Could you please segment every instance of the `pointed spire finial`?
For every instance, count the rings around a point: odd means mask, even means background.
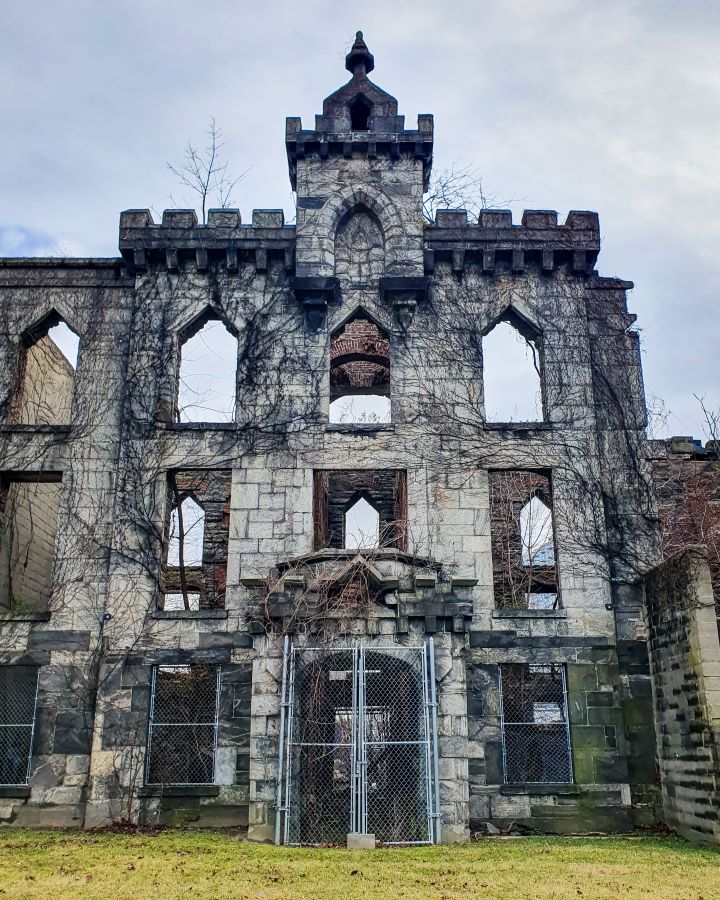
[[[345,62],[346,69],[354,75],[359,74],[359,75],[366,74],[373,70],[374,66],[374,57],[369,51],[367,46],[364,40],[362,31],[357,31],[355,41],[349,53],[347,54]]]

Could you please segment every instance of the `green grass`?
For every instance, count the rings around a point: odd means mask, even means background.
[[[191,896],[198,898],[283,898],[383,898],[580,898],[650,897],[655,898],[720,898],[720,852],[664,837],[552,838],[485,839],[476,844],[452,847],[423,847],[349,852],[343,849],[293,849],[250,844],[229,832],[167,830],[154,835],[6,829],[0,832],[0,896],[31,898],[166,898]]]

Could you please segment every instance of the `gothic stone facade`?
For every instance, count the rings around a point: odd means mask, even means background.
[[[646,607],[640,575],[657,557],[653,518],[642,505],[644,404],[636,333],[625,304],[629,282],[598,276],[599,226],[596,213],[527,211],[516,225],[507,210],[484,210],[474,222],[461,210],[438,210],[429,224],[421,211],[433,164],[433,118],[426,114],[408,131],[394,99],[367,79],[373,60],[360,38],[347,58],[351,80],[326,99],[312,130],[289,117],[285,136],[291,181],[297,193],[297,224],[286,225],[279,210],[255,210],[248,225],[234,209],[211,210],[205,225],[189,210],[166,210],[158,224],[145,209],[120,214],[120,256],[107,259],[6,259],[0,264],[1,456],[3,515],[0,722],[7,723],[0,791],[0,821],[17,824],[99,826],[118,821],[244,826],[257,841],[274,838],[284,636],[296,646],[416,647],[434,639],[440,819],[443,841],[462,840],[488,823],[558,831],[624,831],[662,818]],[[209,321],[220,321],[237,340],[236,405],[231,422],[178,421],[178,381],[183,347]],[[536,354],[542,389],[542,421],[491,423],[485,419],[481,338],[500,322],[510,322]],[[49,329],[62,318],[80,337],[70,408],[60,373],[41,388],[43,413],[28,413],[25,381]],[[390,399],[389,421],[331,423],[328,408],[336,397],[364,393]],[[368,551],[349,547],[342,517],[358,497],[377,510],[381,534]],[[533,498],[552,511],[552,531],[540,556],[520,547],[519,517]],[[205,517],[201,550],[180,560],[168,547],[188,496]],[[181,709],[175,682],[193,671],[195,710]]]

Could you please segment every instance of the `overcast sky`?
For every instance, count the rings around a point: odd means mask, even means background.
[[[509,203],[517,223],[523,208],[599,210],[603,240],[598,271],[635,281],[629,304],[642,330],[646,391],[663,399],[672,412],[667,433],[702,435],[696,392],[719,407],[720,269],[720,1],[716,0],[467,0],[446,3],[411,0],[384,2],[195,0],[37,0],[4,5],[0,52],[1,141],[0,148],[0,255],[116,255],[118,212],[129,207],[164,209],[171,191],[181,200],[165,161],[179,162],[188,137],[199,143],[211,114],[224,129],[227,154],[236,172],[249,169],[235,197],[247,222],[253,207],[283,207],[293,215],[284,146],[284,116],[300,115],[308,128],[324,97],[345,81],[344,58],[357,28],[361,28],[377,63],[372,80],[396,96],[410,128],[418,112],[435,114],[435,165],[473,164],[482,172],[486,190]]]

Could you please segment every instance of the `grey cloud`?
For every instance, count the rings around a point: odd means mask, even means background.
[[[436,165],[459,160],[479,166],[490,192],[510,200],[516,217],[524,207],[591,208],[600,212],[604,241],[598,269],[636,281],[629,301],[642,331],[647,389],[665,398],[674,413],[670,431],[701,434],[696,392],[720,406],[717,365],[720,216],[720,65],[720,5],[709,0],[586,3],[581,0],[461,0],[445,6],[426,0],[397,0],[391,5],[370,0],[361,7],[329,2],[250,4],[219,0],[210,3],[78,0],[74,3],[43,1],[5,9],[0,52],[0,99],[4,114],[0,190],[0,253],[115,254],[119,210],[136,206],[162,209],[175,186],[164,162],[179,159],[188,137],[198,142],[211,114],[224,129],[227,153],[237,170],[251,169],[236,194],[246,220],[253,206],[292,208],[283,141],[284,116],[299,115],[310,122],[325,96],[344,80],[343,55],[356,28],[363,28],[376,60],[375,81],[397,96],[409,120],[422,111],[436,114]]]

